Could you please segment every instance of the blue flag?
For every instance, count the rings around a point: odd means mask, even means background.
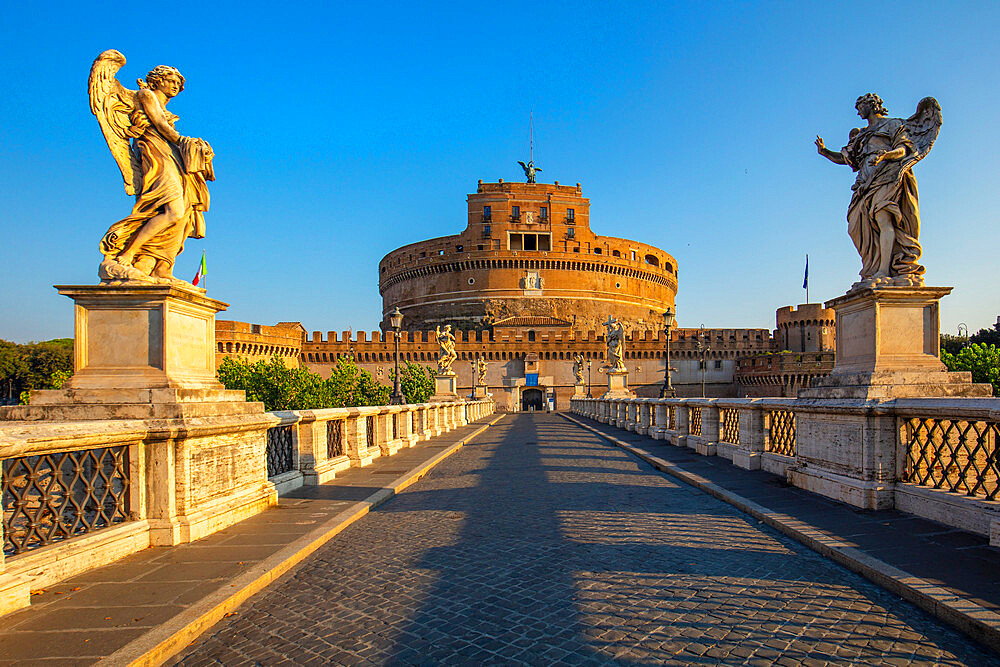
[[[806,254],[806,258],[805,269],[803,284],[803,289],[808,289],[809,265],[808,254]]]

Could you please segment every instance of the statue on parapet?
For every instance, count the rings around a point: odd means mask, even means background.
[[[208,181],[214,180],[212,147],[202,139],[183,136],[173,128],[178,117],[166,110],[167,103],[184,89],[185,79],[176,68],[160,65],[149,72],[144,80],[138,80],[139,90],[125,89],[114,76],[126,61],[120,52],[110,49],[100,54],[92,65],[89,78],[90,105],[122,174],[126,193],[137,198],[129,216],[111,225],[99,244],[104,258],[98,270],[103,283],[143,282],[173,284],[190,287],[190,283],[173,277],[174,264],[187,238],[203,238],[205,234],[204,214],[209,208]]]
[[[573,371],[575,378],[575,384],[582,384],[584,381],[583,375],[585,360],[582,354],[577,353],[573,359]]]
[[[606,371],[614,373],[627,371],[624,361],[624,328],[622,323],[615,318],[609,316],[608,321],[604,323],[606,328],[607,358],[607,362]]]
[[[454,375],[454,371],[450,368],[457,357],[455,350],[455,337],[451,330],[451,325],[445,325],[443,331],[439,325],[436,330],[435,338],[439,345],[439,357],[437,362],[439,375]]]
[[[917,263],[922,251],[918,241],[920,225],[917,186],[912,167],[929,153],[942,124],[941,107],[933,97],[926,97],[919,102],[915,114],[908,119],[888,118],[882,99],[877,94],[869,93],[858,98],[855,105],[859,116],[868,122],[866,127],[852,129],[847,145],[838,152],[827,149],[822,138],[818,135],[815,142],[819,154],[835,163],[849,166],[858,173],[848,211],[848,232],[862,259],[861,279],[852,289],[889,285],[922,286],[925,268]]]
[[[533,165],[533,160],[531,160],[526,164],[522,161],[518,161],[518,163],[524,171],[526,179],[526,183],[532,184],[536,183],[535,176],[536,172],[541,172],[542,168],[538,168]]]
[[[479,386],[486,386],[486,376],[488,365],[485,359],[481,356],[476,359],[474,363],[476,375],[476,384]]]

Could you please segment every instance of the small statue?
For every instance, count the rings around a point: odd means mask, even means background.
[[[585,360],[582,354],[577,353],[573,359],[573,371],[575,378],[575,384],[583,384],[584,381],[583,376],[583,371],[585,363]]]
[[[443,331],[439,325],[436,329],[436,340],[440,346],[439,357],[437,362],[439,375],[454,375],[454,371],[451,368],[452,363],[457,359],[457,355],[455,351],[455,337],[451,332],[451,325],[445,325]]]
[[[486,360],[482,357],[477,357],[474,363],[477,376],[476,383],[479,386],[486,386],[486,374],[488,366]]]
[[[530,160],[526,165],[523,161],[518,161],[518,163],[524,171],[526,178],[526,183],[530,183],[532,184],[536,183],[535,176],[536,172],[541,172],[542,168],[536,168],[533,164],[533,160]]]
[[[203,139],[181,136],[173,127],[178,117],[167,111],[166,104],[184,89],[184,77],[173,67],[159,65],[149,72],[144,81],[138,80],[139,90],[130,90],[120,84],[114,75],[127,61],[116,49],[99,54],[92,66],[89,78],[90,109],[97,118],[107,143],[122,173],[126,193],[137,197],[130,216],[113,224],[101,240],[100,251],[105,256],[99,268],[99,276],[104,283],[131,281],[162,283],[191,287],[190,283],[173,277],[173,265],[187,238],[203,238],[205,234],[204,212],[210,207],[207,181],[214,181],[213,150]]]
[[[848,211],[848,232],[862,259],[861,279],[851,289],[887,285],[922,286],[925,268],[917,263],[922,251],[918,239],[920,226],[917,185],[911,168],[929,153],[942,124],[941,107],[933,97],[925,97],[918,104],[915,114],[908,119],[888,118],[882,99],[877,94],[869,93],[858,98],[856,104],[857,114],[868,122],[866,128],[852,129],[847,145],[838,152],[827,149],[822,138],[817,136],[815,143],[819,154],[835,163],[849,166],[858,173]]]
[[[604,323],[607,329],[606,339],[607,345],[607,363],[606,370],[609,372],[626,372],[626,367],[624,361],[624,328],[621,322],[609,315],[608,321]]]

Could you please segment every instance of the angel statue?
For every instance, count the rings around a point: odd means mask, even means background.
[[[535,183],[535,176],[536,172],[541,172],[542,168],[537,168],[533,165],[533,161],[530,160],[526,165],[523,161],[518,161],[518,163],[524,171],[526,178],[526,183]]]
[[[626,367],[624,361],[623,349],[624,345],[624,328],[621,322],[609,315],[608,321],[604,323],[607,329],[606,339],[607,347],[607,365],[606,370],[609,372],[626,372]]]
[[[212,147],[202,139],[182,136],[173,128],[178,117],[167,111],[166,104],[184,89],[185,79],[176,68],[160,65],[149,72],[144,80],[137,80],[139,90],[131,90],[121,85],[114,75],[127,61],[117,50],[107,50],[99,55],[92,65],[89,80],[90,105],[122,174],[126,193],[137,197],[131,214],[111,226],[100,242],[100,251],[104,256],[98,271],[103,283],[131,281],[191,285],[173,277],[173,265],[187,238],[203,238],[205,233],[204,213],[209,207],[208,181],[214,180]]]
[[[457,355],[455,351],[455,337],[451,332],[451,325],[445,325],[443,331],[439,325],[436,329],[436,340],[440,346],[439,357],[437,362],[439,375],[455,375],[451,368],[452,363],[457,359]]]
[[[915,114],[908,119],[888,118],[882,99],[877,94],[867,93],[856,100],[857,114],[868,123],[866,127],[852,130],[847,145],[838,152],[827,149],[821,137],[817,136],[815,143],[819,154],[835,163],[849,166],[858,173],[848,211],[848,232],[862,259],[861,280],[851,289],[884,285],[923,286],[924,267],[916,262],[922,254],[918,240],[920,224],[917,185],[911,168],[929,153],[942,125],[941,107],[934,97],[926,97],[919,102]]]
[[[573,357],[573,371],[575,378],[575,383],[579,385],[584,383],[583,373],[585,362],[583,355],[578,353]]]
[[[479,386],[486,386],[486,374],[488,366],[486,360],[482,357],[477,357],[475,363],[475,367],[477,378],[475,383]]]

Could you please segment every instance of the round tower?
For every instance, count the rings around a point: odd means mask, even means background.
[[[818,352],[835,350],[835,310],[824,308],[822,304],[814,303],[812,304],[801,304],[797,307],[789,306],[780,308],[776,311],[777,339],[780,349],[795,352]]]
[[[500,182],[478,184],[477,192],[467,196],[467,227],[462,233],[408,244],[387,254],[379,263],[380,291],[383,298],[383,329],[388,329],[388,314],[397,306],[404,315],[405,330],[427,330],[446,323],[463,330],[484,329],[525,317],[536,318],[537,325],[564,326],[580,330],[602,330],[602,324],[610,314],[622,321],[629,330],[655,330],[662,327],[662,313],[667,306],[673,307],[677,288],[677,261],[663,250],[647,244],[626,239],[596,235],[590,228],[589,199],[583,197],[581,185]]]

